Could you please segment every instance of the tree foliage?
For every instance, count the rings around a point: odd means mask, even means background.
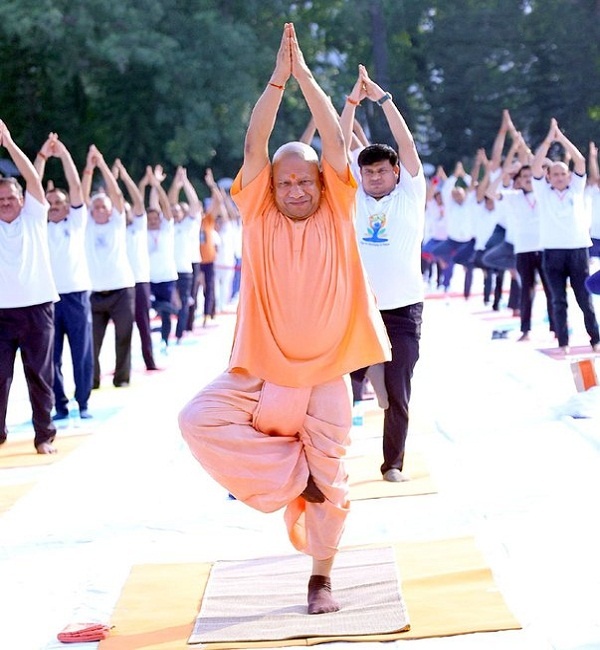
[[[542,139],[552,116],[580,148],[599,138],[600,108],[600,2],[596,0],[311,0],[292,2],[281,0],[85,0],[4,0],[0,7],[0,113],[23,148],[32,156],[50,131],[57,131],[82,166],[88,146],[94,142],[109,159],[120,156],[135,176],[147,165],[160,162],[169,170],[182,163],[199,179],[206,166],[213,167],[217,176],[234,175],[242,161],[244,135],[251,109],[270,76],[284,21],[293,20],[310,67],[340,112],[356,77],[358,63],[365,63],[374,79],[391,92],[415,134],[422,157],[433,164],[451,165],[458,159],[469,161],[478,147],[490,147],[500,122],[501,110],[506,107],[533,147]],[[291,80],[285,93],[272,145],[298,138],[310,117],[300,93]],[[356,113],[373,140],[392,141],[379,107],[367,101]]]

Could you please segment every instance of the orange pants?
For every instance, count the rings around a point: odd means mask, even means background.
[[[290,539],[295,548],[317,559],[327,559],[336,554],[349,508],[347,475],[342,459],[347,449],[351,424],[351,394],[348,382],[343,378],[308,388],[290,388],[269,383],[237,370],[220,375],[189,402],[180,413],[179,423],[183,436],[195,457],[209,474],[239,500],[262,512],[272,512],[286,506],[284,517]],[[309,473],[325,497],[325,503],[309,503],[299,496],[306,487]]]

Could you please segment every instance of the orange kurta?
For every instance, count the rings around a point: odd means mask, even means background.
[[[323,196],[318,210],[304,221],[293,221],[281,213],[274,203],[271,187],[271,166],[267,165],[253,181],[242,189],[239,173],[232,187],[231,194],[242,215],[244,260],[236,329],[229,369],[243,368],[255,376],[282,386],[303,387],[318,385],[357,369],[389,359],[389,342],[360,260],[354,228],[354,202],[356,185],[348,169],[346,182],[324,161],[323,166]]]

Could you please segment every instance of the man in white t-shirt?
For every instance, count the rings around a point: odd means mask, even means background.
[[[50,454],[56,451],[52,443],[57,432],[51,416],[54,404],[53,375],[54,303],[58,297],[51,270],[47,237],[47,204],[40,178],[33,165],[13,140],[7,126],[0,120],[0,145],[5,148],[25,181],[25,196],[18,181],[13,178],[0,178],[0,444],[5,443],[7,436],[6,420],[9,392],[12,380],[17,349],[20,353],[31,402],[35,449],[40,454]]]
[[[99,150],[92,144],[88,152],[83,180],[85,197],[95,168],[101,172],[106,191],[93,194],[90,199],[90,217],[86,231],[86,249],[92,286],[91,302],[92,308],[94,359],[93,388],[99,388],[101,379],[100,352],[108,324],[112,320],[114,325],[115,347],[115,369],[112,383],[116,388],[129,386],[131,369],[131,344],[134,316],[135,294],[135,279],[128,259],[126,241],[126,220],[123,195],[115,178]]]
[[[412,375],[419,353],[424,292],[421,271],[421,243],[423,238],[426,194],[426,184],[422,166],[411,134],[391,95],[370,79],[365,68],[361,64],[357,81],[348,99],[341,117],[347,143],[349,142],[356,106],[366,97],[382,108],[398,147],[398,152],[388,145],[376,143],[365,148],[358,154],[359,184],[356,200],[356,230],[360,254],[392,346],[392,359],[384,364],[384,379],[388,402],[384,417],[383,434],[383,462],[381,469],[384,480],[394,482],[407,480],[407,475],[402,473],[408,425]],[[351,373],[355,400],[360,398],[358,391],[366,374],[367,368]]]
[[[589,250],[591,246],[589,214],[585,206],[586,158],[562,132],[553,118],[547,135],[537,151],[532,164],[534,194],[540,205],[541,220],[540,225],[541,244],[543,249],[542,263],[548,282],[552,298],[553,322],[559,348],[568,354],[569,336],[567,317],[568,302],[567,297],[567,279],[583,315],[585,328],[590,338],[590,344],[595,351],[600,350],[600,335],[591,295],[586,288],[585,283],[589,275]],[[564,162],[558,161],[551,164],[546,178],[544,174],[543,164],[552,142],[559,142],[573,162],[573,173]]]
[[[48,219],[48,239],[51,265],[60,300],[55,306],[54,369],[55,420],[69,419],[69,399],[66,394],[62,370],[62,360],[65,335],[70,347],[75,387],[75,398],[78,404],[80,418],[89,419],[88,402],[91,393],[93,377],[93,357],[92,324],[90,298],[91,286],[85,249],[85,231],[88,217],[87,208],[84,203],[79,174],[68,150],[55,133],[51,133],[36,156],[34,163],[39,175],[43,180],[48,158],[55,157],[61,161],[69,192],[53,187],[46,192],[46,198],[49,204]]]

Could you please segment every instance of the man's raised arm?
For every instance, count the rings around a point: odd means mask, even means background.
[[[4,146],[8,152],[11,158],[25,182],[27,192],[33,196],[39,203],[45,203],[45,195],[40,177],[33,164],[13,140],[10,132],[4,122],[0,120],[0,145]]]
[[[317,83],[307,65],[297,40],[293,24],[289,23],[286,27],[289,35],[289,45],[291,52],[291,73],[297,81],[306,101],[321,139],[323,157],[339,175],[344,174],[348,167],[348,156],[338,115],[329,98]]]
[[[286,22],[276,60],[275,67],[267,86],[257,101],[252,112],[246,134],[244,149],[244,160],[241,173],[242,186],[245,186],[260,174],[269,161],[268,143],[275,124],[276,117],[287,81],[291,73],[290,24]]]

